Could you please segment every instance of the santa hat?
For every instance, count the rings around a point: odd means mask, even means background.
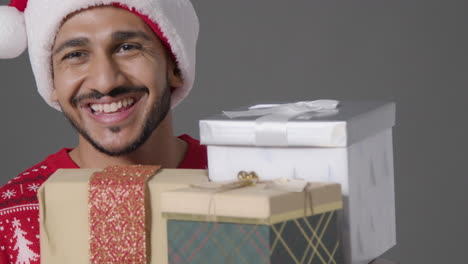
[[[56,35],[65,17],[74,12],[95,6],[108,5],[116,5],[127,9],[140,16],[153,30],[160,38],[172,54],[181,73],[184,81],[183,86],[176,89],[172,92],[172,108],[181,102],[187,95],[193,86],[195,74],[196,45],[199,29],[198,19],[190,0],[28,0],[11,0],[9,6],[0,6],[0,58],[14,58],[22,54],[24,50],[28,48],[31,63],[39,93],[47,103],[60,111],[60,106],[56,103],[52,102],[50,96],[53,89],[51,62],[51,51]]]

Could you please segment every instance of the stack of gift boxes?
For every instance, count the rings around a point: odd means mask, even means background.
[[[326,263],[367,264],[396,244],[393,171],[392,128],[395,123],[395,107],[393,103],[371,102],[337,102],[330,99],[308,102],[260,105],[228,112],[200,121],[201,142],[208,146],[208,170],[161,169],[156,166],[111,167],[101,171],[93,169],[58,170],[39,190],[41,231],[41,262],[50,264],[75,263],[193,263],[306,263],[319,264]]]

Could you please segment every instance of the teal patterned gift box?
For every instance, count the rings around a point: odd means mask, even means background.
[[[170,264],[212,264],[224,263],[283,264],[295,263],[314,264],[339,264],[343,263],[337,224],[337,212],[342,206],[339,184],[319,184],[309,190],[309,198],[303,193],[293,193],[281,191],[263,190],[256,188],[246,188],[216,194],[192,188],[164,193],[162,197],[163,214],[168,220],[167,224],[168,240],[168,258]],[[309,204],[306,211],[304,207],[306,199]],[[216,211],[204,214],[207,210]],[[263,215],[269,211],[268,216]]]

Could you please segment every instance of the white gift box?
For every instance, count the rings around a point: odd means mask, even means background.
[[[341,218],[341,229],[345,259],[347,264],[361,264],[368,263],[382,254],[396,244],[394,182],[392,128],[395,123],[395,104],[382,102],[339,102],[328,100],[312,101],[314,102],[279,105],[261,105],[234,112],[230,112],[200,121],[200,129],[201,143],[208,146],[208,164],[209,176],[212,181],[220,181],[235,180],[239,171],[254,171],[264,180],[286,177],[325,182],[336,182],[342,185],[344,208]]]

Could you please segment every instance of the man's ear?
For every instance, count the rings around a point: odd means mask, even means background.
[[[171,58],[169,59],[168,60],[168,64],[167,73],[168,83],[171,88],[174,89],[180,88],[184,83],[184,82],[181,71],[180,70],[172,58]]]
[[[55,88],[54,88],[51,93],[50,98],[52,102],[58,102],[58,96]]]

